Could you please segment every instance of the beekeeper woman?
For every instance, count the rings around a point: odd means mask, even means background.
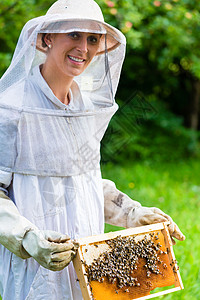
[[[46,15],[30,20],[23,28],[10,66],[0,81],[0,241],[0,293],[4,299],[21,300],[70,299],[77,300],[82,299],[78,281],[71,261],[76,253],[77,243],[73,240],[82,237],[102,233],[104,229],[104,221],[126,227],[135,226],[168,220],[171,235],[183,241],[184,237],[171,218],[158,209],[144,207],[116,189],[115,184],[107,180],[102,180],[99,164],[100,158],[99,150],[102,137],[112,116],[118,108],[114,100],[125,50],[125,39],[121,32],[105,23],[99,6],[92,0],[59,0],[52,5]]]

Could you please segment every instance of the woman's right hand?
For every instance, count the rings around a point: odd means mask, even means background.
[[[53,271],[59,271],[65,268],[71,261],[75,257],[77,250],[79,246],[77,242],[70,240],[69,236],[54,231],[46,230],[43,231],[39,230],[31,230],[26,233],[23,239],[22,244],[25,250],[43,267]]]

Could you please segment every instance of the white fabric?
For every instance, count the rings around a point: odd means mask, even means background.
[[[10,185],[12,178],[12,174],[8,172],[3,172],[5,171],[0,170],[0,183],[4,185],[2,186],[8,187]]]
[[[70,89],[70,103],[67,105],[63,104],[53,93],[46,82],[41,74],[39,66],[35,66],[32,71],[26,83],[24,81],[17,85],[13,86],[13,88],[9,89],[9,93],[5,96],[1,98],[1,104],[6,105],[8,104],[7,101],[9,97],[9,105],[13,107],[21,107],[19,108],[25,107],[43,109],[58,109],[70,111],[85,111],[90,109],[94,109],[94,106],[89,98],[85,99],[82,98],[80,92],[78,84],[74,80]],[[16,101],[16,95],[20,95],[25,88],[27,91],[30,87],[30,90],[27,97],[17,97],[18,101]],[[41,95],[41,91],[44,93]],[[34,101],[32,100],[34,96]],[[76,99],[74,102],[74,98]]]
[[[1,153],[0,160],[0,170],[10,172],[24,174],[46,176],[66,176],[77,175],[87,171],[99,168],[100,154],[100,142],[111,117],[117,109],[117,104],[111,106],[102,102],[100,108],[86,93],[82,98],[78,85],[74,82],[72,86],[73,97],[69,106],[64,105],[58,100],[40,74],[38,65],[36,66],[28,77],[26,81],[10,88],[6,95],[0,99],[0,113],[1,117],[0,126],[0,133],[1,137],[0,142]],[[7,99],[15,99],[15,103],[8,108],[6,104]],[[26,92],[25,96],[20,94],[25,90]],[[72,100],[75,96],[76,101]],[[18,100],[16,101],[16,94]]]
[[[100,169],[95,169],[83,174],[72,176],[58,177],[46,176],[35,176],[13,173],[13,182],[9,189],[9,195],[14,201],[20,213],[41,229],[55,230],[64,234],[66,233],[73,239],[85,236],[102,233],[104,229],[104,201],[101,180],[101,176]],[[27,299],[44,300],[49,298],[54,300],[63,299],[78,300],[82,298],[72,265],[60,272],[51,272],[38,265],[32,258],[24,261],[10,252],[2,246],[0,246],[0,281],[1,293],[4,299],[22,300]],[[57,100],[42,78],[38,77],[38,68],[33,73],[31,95],[34,90],[38,91],[39,87],[36,82],[40,81],[40,93],[41,105],[47,108],[52,108],[57,109],[58,105]],[[76,109],[79,105],[82,109],[86,109],[91,106],[87,98],[85,102],[80,96]],[[1,172],[0,174],[2,182],[8,183],[11,173]],[[60,104],[60,108],[65,109],[64,105]],[[42,89],[45,94],[41,94]],[[34,100],[32,103],[34,107]]]

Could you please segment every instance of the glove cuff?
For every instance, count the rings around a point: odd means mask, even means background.
[[[1,189],[0,191],[0,243],[10,251],[16,255],[23,259],[29,258],[31,256],[27,252],[22,245],[22,241],[25,235],[29,231],[38,228],[27,219],[25,217],[21,216],[17,208],[11,199],[7,196],[5,194]]]
[[[31,256],[26,250],[23,245],[23,241],[27,233],[35,229],[31,228],[28,228],[24,230],[26,231],[25,232],[23,237],[21,241],[21,243],[19,247],[20,256],[22,259],[26,259],[31,257]]]
[[[137,212],[138,208],[142,208],[143,207],[139,204],[138,206],[132,207],[127,216],[127,228],[134,227],[142,226],[141,225],[139,221],[139,217],[138,219]]]

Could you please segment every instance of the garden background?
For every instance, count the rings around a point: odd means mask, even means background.
[[[200,2],[196,0],[173,0],[169,1],[131,0],[97,0],[103,10],[106,21],[120,29],[127,37],[127,51],[116,99],[119,105],[119,110],[113,118],[102,143],[102,169],[103,177],[113,180],[118,188],[134,199],[140,201],[143,206],[156,206],[163,210],[174,219],[186,236],[186,241],[178,242],[174,249],[179,264],[185,290],[169,295],[160,297],[160,299],[195,300],[200,299],[200,241],[199,237],[200,231],[199,217],[200,213],[200,180],[199,176],[200,162],[200,149],[199,138],[200,122],[199,118],[200,88]],[[54,1],[36,0],[0,0],[0,76],[5,71],[9,64],[20,32],[23,26],[29,19],[45,13],[47,9]],[[106,224],[106,231],[119,229]]]

